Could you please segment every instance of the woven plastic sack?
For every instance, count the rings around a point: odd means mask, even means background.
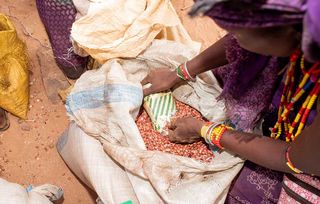
[[[177,65],[194,56],[196,52],[181,43],[163,40],[154,40],[150,46],[140,55],[135,59],[116,59],[110,60],[97,70],[91,70],[84,73],[76,83],[66,101],[66,108],[71,120],[75,122],[58,144],[59,153],[70,168],[81,180],[96,191],[101,200],[105,203],[120,203],[126,200],[139,200],[133,203],[195,203],[201,201],[201,203],[224,203],[231,182],[240,170],[243,164],[241,159],[224,151],[220,153],[215,153],[215,157],[211,163],[205,163],[189,158],[161,152],[147,150],[135,121],[143,101],[143,93],[140,81],[144,78],[151,68],[170,67],[174,69]],[[215,99],[222,91],[211,71],[197,77],[197,82],[189,82],[180,86],[173,90],[173,95],[176,99],[197,109],[207,120],[219,122],[224,121],[224,103]]]
[[[120,57],[136,57],[149,46],[153,39],[163,39],[179,41],[196,49],[200,49],[200,44],[191,40],[191,39],[182,25],[177,14],[169,0],[141,0],[137,1],[131,0],[109,0],[101,1],[73,0],[76,7],[81,13],[86,13],[85,9],[82,5],[86,5],[90,2],[86,15],[75,21],[72,27],[71,36],[74,41],[75,52],[82,56],[89,55],[102,64],[110,59]]]
[[[34,187],[30,186],[26,189],[21,186],[21,185],[14,183],[9,182],[1,178],[0,179],[0,203],[3,204],[51,204],[55,201],[60,200],[63,195],[63,190],[60,188],[56,186],[49,184],[45,184],[40,186]]]
[[[28,76],[28,64],[26,52],[24,43],[18,38],[16,31],[13,25],[6,16],[0,13],[0,107],[17,116],[24,119],[27,117],[29,95]]]

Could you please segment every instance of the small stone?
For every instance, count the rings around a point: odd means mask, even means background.
[[[22,123],[20,126],[21,130],[26,131],[30,131],[31,129],[30,125],[27,123]]]
[[[55,148],[54,147],[54,144],[50,144],[49,147],[51,149]]]

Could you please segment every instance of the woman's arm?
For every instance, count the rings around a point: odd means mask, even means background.
[[[187,62],[188,71],[193,77],[201,73],[220,66],[227,64],[228,62],[226,58],[225,48],[224,44],[228,36],[225,36],[197,56],[191,60]],[[144,89],[144,95],[147,95],[167,90],[169,89],[181,81],[181,79],[177,75],[175,70],[173,71],[168,68],[164,68],[160,69],[152,70],[141,82],[142,85],[145,85],[149,83],[152,85],[149,87]]]
[[[314,121],[312,125],[303,131],[294,142],[290,143],[264,136],[253,134],[229,130],[224,133],[220,143],[226,150],[239,155],[244,158],[267,168],[283,172],[294,173],[286,164],[285,152],[290,144],[291,146],[290,154],[289,154],[291,162],[300,170],[306,173],[312,174],[320,176],[320,117],[318,116]],[[171,130],[169,133],[169,137],[171,141],[181,143],[191,143],[200,139],[200,135],[199,131],[204,124],[204,122],[189,118],[183,118],[175,121],[171,126]]]
[[[283,172],[294,173],[286,164],[285,153],[289,145],[292,146],[289,153],[290,159],[294,166],[303,172],[320,176],[320,121],[318,116],[311,126],[303,131],[293,143],[289,143],[267,137],[233,131],[227,131],[223,136],[220,143],[227,149],[253,162],[265,167]]]
[[[234,131],[226,131],[223,136],[221,140],[221,145],[227,150],[237,154],[251,161],[267,168],[284,172],[293,172],[286,166],[285,153],[287,148],[290,144],[283,141],[277,140],[271,139],[273,138],[253,134]]]
[[[301,133],[293,144],[292,143],[290,154],[290,158],[295,167],[305,172],[313,174],[320,176],[320,119],[319,110],[318,111],[318,115],[314,120],[311,126],[307,128]],[[318,103],[318,110],[320,107],[320,103]]]
[[[206,71],[225,65],[228,63],[226,56],[225,47],[225,42],[229,36],[225,36],[219,40],[201,53],[197,56],[191,60],[187,62],[187,64],[188,70],[191,75],[191,76],[195,76]]]
[[[293,173],[291,169],[286,164],[285,153],[289,145],[291,146],[289,154],[290,159],[294,166],[303,172],[320,176],[320,100],[317,105],[318,113],[312,124],[303,130],[296,140],[291,143],[272,139],[272,138],[250,134],[240,133],[233,131],[227,131],[222,138],[221,143],[225,148],[244,157],[249,160],[266,167],[272,169],[285,172]]]

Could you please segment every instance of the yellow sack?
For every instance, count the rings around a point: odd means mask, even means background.
[[[26,52],[25,45],[18,37],[15,29],[13,25],[6,16],[0,13],[0,107],[17,116],[26,120],[28,108],[29,93],[28,78],[28,65],[27,56]]]

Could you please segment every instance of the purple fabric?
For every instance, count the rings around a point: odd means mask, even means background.
[[[268,204],[277,203],[281,190],[283,177],[283,173],[264,168],[253,163],[247,160],[241,172],[238,176],[233,182],[226,200],[225,203],[230,204]]]
[[[307,6],[308,8],[308,12],[306,13],[306,17],[308,24],[308,28],[309,32],[316,43],[320,44],[320,34],[319,36],[320,30],[320,1],[318,0],[308,0]]]
[[[311,61],[319,61],[320,59],[320,34],[319,36],[320,30],[320,1],[318,0],[308,0],[307,7],[308,5],[308,11],[305,16],[304,21],[304,28],[302,45],[302,49],[304,53],[307,53],[307,58]]]
[[[223,83],[223,91],[219,98],[225,99],[227,107],[227,117],[230,119],[227,122],[239,130],[246,131],[252,130],[262,114],[270,104],[274,90],[275,83],[277,78],[277,73],[280,65],[277,58],[259,55],[245,50],[238,45],[237,41],[233,36],[229,35],[227,39],[226,48],[226,52],[229,63],[225,66],[213,70],[214,75]]]
[[[283,173],[264,168],[251,162],[247,161],[238,176],[233,182],[226,200],[226,203],[231,204],[241,203],[244,204],[256,204],[277,203],[280,194],[282,183]],[[284,85],[283,83],[284,79],[281,79],[282,83],[279,85],[277,90],[273,97],[268,113],[264,119],[264,123],[263,125],[265,130],[269,132],[269,128],[273,126],[277,119],[277,113]],[[311,125],[317,114],[316,106],[314,106],[308,118],[307,126]],[[296,115],[293,114],[291,118],[292,118]],[[295,109],[295,113],[299,110]]]
[[[77,11],[73,4],[72,0],[36,0],[36,2],[39,14],[48,34],[49,38],[57,64],[67,77],[74,79],[78,78],[85,70],[87,59],[79,56],[74,53],[72,44],[70,39],[70,35],[71,27],[75,19]]]
[[[214,19],[217,24],[223,27],[240,28],[246,27],[247,28],[257,28],[274,26],[278,26],[303,23],[302,22],[304,15],[304,10],[300,8],[306,7],[302,3],[303,1],[278,1],[274,2],[270,1],[253,0],[245,1],[237,1],[243,5],[241,6],[247,5],[247,8],[240,8],[237,6],[230,6],[230,4],[225,3],[221,3],[214,6],[211,10],[206,13],[206,15]],[[283,4],[283,2],[287,2],[289,4]]]
[[[320,0],[240,0],[236,1],[228,0],[215,4],[212,9],[206,12],[207,15],[214,19],[217,24],[225,28],[257,28],[275,26],[280,26],[298,24],[304,24],[302,46],[306,59],[312,62],[315,62],[320,60],[320,4]],[[212,2],[216,0],[204,0]]]
[[[320,1],[316,0],[226,0],[200,0],[196,3],[206,3],[215,5],[205,14],[213,18],[221,27],[256,28],[297,24],[302,24],[304,18],[304,27],[302,45],[306,59],[313,61],[320,60],[320,49],[317,43],[320,39],[319,35],[320,17]],[[275,72],[279,66],[278,59],[254,54],[239,48],[234,51],[233,47],[228,57],[230,64],[214,72],[216,76],[220,77],[223,82],[223,92],[220,98],[225,98],[228,106],[227,114],[230,118],[230,122],[236,126],[236,128],[247,131],[252,128],[270,100],[269,94],[272,94],[272,89],[276,74]],[[269,79],[263,82],[262,78]],[[271,68],[264,72],[266,68]]]

